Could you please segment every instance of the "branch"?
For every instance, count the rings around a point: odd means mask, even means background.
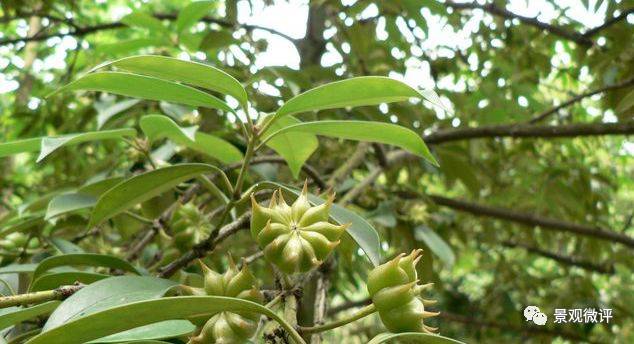
[[[524,138],[530,137],[534,138],[545,137],[566,137],[589,136],[612,135],[627,135],[634,134],[634,121],[626,121],[628,122],[606,123],[583,123],[555,126],[542,126],[522,124],[496,125],[486,126],[471,128],[462,128],[450,130],[442,130],[424,137],[425,144],[437,144],[460,140],[482,138],[501,137]]]
[[[58,300],[63,300],[74,294],[74,293],[83,288],[84,284],[61,286],[52,290],[42,291],[31,293],[6,296],[0,297],[0,309],[15,306],[23,306],[31,304],[37,304],[49,301]]]
[[[634,249],[634,238],[623,234],[598,227],[573,223],[551,218],[541,217],[537,215],[527,213],[523,213],[508,209],[492,207],[444,197],[436,195],[428,195],[436,204],[472,214],[478,216],[487,216],[506,220],[530,226],[539,226],[545,229],[567,232],[614,242],[617,242]]]
[[[609,19],[603,24],[587,31],[583,34],[584,37],[589,38],[593,36],[607,28],[621,21],[626,19],[628,15],[634,13],[634,8],[630,8],[622,12],[619,16]]]
[[[0,46],[22,42],[43,41],[51,38],[68,36],[81,37],[101,31],[116,29],[127,27],[123,22],[119,21],[108,23],[99,24],[91,26],[79,27],[68,20],[63,22],[74,28],[66,33],[37,34],[32,36],[17,38],[8,38],[0,41]],[[297,40],[277,30],[257,25],[234,23],[207,16],[198,21],[210,24],[216,24],[225,28],[232,28],[234,27],[243,28],[249,31],[256,30],[262,30],[278,36],[290,41],[293,45],[297,46]],[[158,19],[163,20],[176,21],[178,14],[157,13],[152,15]]]
[[[212,232],[206,239],[196,245],[189,251],[171,263],[160,269],[159,277],[165,278],[169,278],[178,270],[185,267],[196,259],[204,257],[209,252],[214,250],[217,245],[233,234],[242,229],[250,222],[251,212],[246,212],[233,222],[230,223],[221,228],[217,231]]]
[[[540,249],[540,248],[517,242],[503,242],[502,245],[511,248],[522,248],[529,252],[545,257],[549,258],[559,263],[566,265],[575,266],[587,270],[605,274],[614,274],[615,271],[613,265],[601,265],[586,261],[581,260],[575,257],[570,257]]]
[[[562,27],[549,24],[542,22],[535,18],[523,16],[512,12],[497,6],[493,3],[488,3],[483,5],[478,3],[456,3],[452,1],[445,2],[448,7],[449,7],[459,11],[469,9],[479,9],[496,16],[511,20],[516,19],[525,24],[532,26],[560,37],[574,42],[580,45],[588,47],[593,46],[593,41],[588,37],[580,33],[568,30]]]
[[[323,190],[327,189],[327,184],[321,178],[318,171],[313,167],[305,162],[300,169],[309,177]],[[255,157],[251,160],[250,165],[253,165],[267,163],[282,164],[286,164],[286,161],[282,157],[274,155],[267,155],[263,156]],[[232,170],[237,169],[241,167],[241,161],[227,166],[224,170],[226,172]]]
[[[591,91],[578,95],[569,99],[561,104],[554,107],[550,109],[545,111],[531,119],[528,123],[533,124],[540,121],[564,108],[576,103],[588,97],[611,90],[617,89],[624,88],[634,85],[634,77],[623,82],[607,86]]]

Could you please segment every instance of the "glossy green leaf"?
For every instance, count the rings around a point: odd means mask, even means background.
[[[110,139],[119,139],[123,137],[136,136],[136,130],[131,128],[121,129],[98,131],[65,135],[58,137],[43,137],[41,143],[40,153],[36,161],[39,162],[58,149],[65,146],[73,145],[85,142]]]
[[[169,320],[139,327],[111,335],[89,342],[90,343],[136,343],[140,341],[166,339],[183,336],[191,335],[196,330],[196,326],[187,320]]]
[[[386,343],[395,340],[403,340],[409,343],[436,344],[463,344],[465,343],[456,340],[438,335],[431,334],[410,332],[404,333],[382,333],[376,336],[367,343],[370,344],[377,344]]]
[[[437,234],[430,228],[426,226],[421,225],[421,226],[416,227],[414,234],[416,239],[424,242],[430,248],[433,253],[437,255],[444,264],[449,268],[453,266],[455,262],[455,255],[453,251],[450,246],[446,243],[444,239]]]
[[[47,271],[53,268],[63,266],[72,266],[77,265],[84,266],[105,267],[114,269],[118,269],[138,274],[142,274],[139,270],[126,261],[116,257],[108,255],[82,253],[80,254],[69,254],[49,257],[41,261],[38,265],[33,274],[33,280],[35,280]]]
[[[31,292],[47,290],[51,290],[64,285],[71,285],[77,282],[79,282],[87,285],[100,280],[110,277],[110,275],[96,273],[77,271],[69,271],[67,272],[62,272],[45,274],[39,277],[31,284],[30,289]]]
[[[114,177],[101,180],[93,183],[87,184],[81,187],[75,192],[58,195],[52,198],[48,205],[45,217],[47,220],[61,215],[70,213],[79,210],[89,208],[95,205],[100,195],[125,179],[120,177]]]
[[[354,140],[383,143],[397,146],[424,158],[434,165],[439,165],[425,144],[420,135],[409,129],[402,126],[388,123],[365,121],[333,121],[324,121],[308,122],[287,126],[271,134],[270,137],[275,138],[277,135],[292,132],[309,133],[326,136]]]
[[[0,143],[0,158],[17,154],[25,152],[30,152],[39,150],[42,138],[32,138],[28,139],[18,140],[15,141]]]
[[[163,138],[167,138],[174,142],[211,157],[217,159],[223,163],[233,163],[242,160],[243,156],[242,152],[230,143],[220,138],[205,133],[197,132],[197,126],[184,128],[177,125],[173,120],[166,116],[160,115],[146,115],[141,118],[140,125],[143,131],[148,137],[152,141]]]
[[[97,72],[90,73],[64,86],[52,94],[64,91],[78,90],[99,91],[112,93],[130,97],[177,103],[198,107],[205,107],[219,109],[229,112],[233,111],[225,102],[209,94],[192,87],[170,81],[159,79],[154,77],[120,72]]]
[[[110,43],[104,43],[94,47],[96,53],[112,57],[110,56],[130,55],[144,48],[151,47],[156,47],[166,45],[170,43],[165,37],[146,37],[142,38],[125,39]]]
[[[95,105],[95,107],[97,110],[97,128],[101,129],[104,125],[108,121],[115,116],[131,108],[141,101],[138,99],[126,99],[121,101],[113,103],[107,106],[102,107]]]
[[[196,164],[180,164],[154,170],[137,175],[118,184],[103,194],[102,194],[94,208],[90,219],[89,228],[93,227],[114,216],[140,203],[148,200],[180,184],[201,174],[213,172],[222,172],[216,167],[211,165],[194,163]]]
[[[111,65],[120,69],[139,74],[183,83],[230,95],[235,98],[244,106],[247,104],[247,96],[246,91],[238,81],[230,75],[219,69],[202,63],[187,61],[169,57],[154,55],[142,55],[124,58],[101,66],[99,68]]]
[[[26,263],[24,264],[12,264],[2,267],[0,267],[0,275],[2,274],[19,273],[32,273],[36,269],[38,264],[34,263]]]
[[[381,249],[379,236],[375,228],[362,217],[355,213],[334,203],[330,212],[330,218],[338,224],[350,224],[350,227],[346,231],[359,246],[363,251],[374,266],[378,266],[381,260],[380,255]],[[302,192],[295,188],[273,182],[261,182],[253,188],[260,189],[265,187],[274,188],[280,188],[297,196]],[[309,194],[308,198],[310,203],[314,205],[320,205],[326,201],[312,194]]]
[[[85,209],[93,206],[97,201],[96,197],[88,195],[76,193],[70,193],[57,196],[51,200],[46,212],[45,219],[48,220],[57,216],[81,209]]]
[[[20,307],[12,307],[4,309],[0,309],[0,331],[8,327],[33,318],[39,316],[49,314],[60,305],[60,301],[51,301],[26,308]]]
[[[221,311],[238,312],[252,312],[266,315],[279,323],[289,334],[296,344],[301,344],[305,343],[293,327],[273,311],[259,304],[241,299],[215,296],[190,296],[186,297],[169,297],[152,300],[135,302],[113,307],[73,320],[55,328],[45,326],[45,331],[27,342],[29,344],[79,344],[106,335],[149,324],[167,320],[209,316]]]
[[[43,328],[44,332],[59,328],[70,322],[110,308],[119,306],[134,302],[159,298],[164,296],[167,291],[178,283],[169,280],[146,276],[117,276],[98,281],[83,288],[64,301],[49,318]],[[94,335],[86,340],[96,339],[119,331]],[[120,319],[124,322],[131,320],[126,315]],[[125,328],[129,329],[144,325],[151,322]]]
[[[297,178],[303,165],[318,147],[319,143],[315,135],[310,133],[302,132],[279,132],[285,128],[299,124],[302,122],[291,116],[286,116],[279,119],[272,123],[266,133],[272,133],[272,137],[266,144],[284,158],[290,169],[294,178]]]
[[[314,111],[337,108],[372,105],[395,102],[406,101],[412,98],[423,98],[426,96],[404,83],[400,81],[385,77],[373,76],[366,76],[348,79],[326,84],[309,90],[291,99],[278,109],[276,116],[280,117],[287,115],[310,111]]]
[[[122,129],[98,131],[82,133],[77,133],[54,137],[42,137],[13,141],[0,144],[0,157],[3,157],[25,152],[41,151],[37,161],[39,162],[54,151],[63,146],[69,146],[85,142],[110,139],[117,139],[126,136],[132,136],[136,135],[136,130],[131,129]]]
[[[217,3],[213,1],[194,1],[189,4],[181,9],[178,16],[176,21],[176,25],[177,33],[182,33],[182,31],[188,29],[209,13],[216,5]]]
[[[57,237],[49,238],[47,240],[59,253],[63,254],[67,254],[84,253],[83,249],[70,241]]]
[[[121,22],[131,27],[143,28],[149,30],[151,34],[158,35],[169,35],[169,31],[167,29],[160,20],[154,17],[149,14],[139,11],[135,11],[127,15],[121,19]]]

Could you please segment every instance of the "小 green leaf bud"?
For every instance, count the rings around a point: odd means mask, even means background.
[[[330,209],[334,200],[334,195],[330,196],[327,201],[320,205],[314,207],[309,203],[306,183],[303,190],[293,204],[289,206],[284,200],[281,189],[274,192],[268,207],[263,206],[257,203],[252,195],[252,207],[251,230],[252,235],[264,252],[265,258],[287,274],[302,273],[320,265],[339,243],[341,236],[350,225],[336,225],[328,222]]]
[[[431,288],[432,284],[418,284],[416,266],[421,257],[422,250],[414,250],[408,255],[402,254],[384,264],[377,267],[370,272],[367,285],[368,291],[383,323],[390,332],[422,332],[431,333],[437,329],[424,324],[424,319],[438,315],[439,313],[427,311],[425,307],[434,304],[436,301],[423,299],[420,295],[423,291]]]

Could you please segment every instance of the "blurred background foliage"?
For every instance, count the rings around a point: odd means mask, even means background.
[[[47,94],[104,61],[136,54],[159,54],[208,63],[229,72],[246,87],[253,107],[268,113],[294,95],[321,84],[352,76],[381,75],[401,79],[418,88],[434,88],[450,112],[423,103],[397,104],[305,114],[300,118],[367,119],[398,123],[423,134],[441,165],[439,169],[421,161],[391,162],[388,147],[325,139],[307,162],[340,195],[359,193],[349,207],[364,215],[381,233],[385,258],[418,247],[426,249],[420,274],[433,283],[441,317],[431,322],[445,335],[471,342],[630,342],[634,339],[633,288],[634,142],[611,132],[596,136],[575,132],[567,137],[537,137],[551,128],[581,124],[595,129],[607,123],[631,129],[634,110],[634,2],[630,0],[449,2],[412,0],[214,1],[195,9],[190,23],[176,20],[186,3],[174,0],[136,1],[2,1],[0,45],[0,141],[137,125],[139,116],[150,113],[168,114],[183,125],[199,125],[202,131],[216,133],[244,150],[233,117],[171,104],[134,100],[91,92],[81,94],[65,93],[46,99]],[[0,160],[0,226],[8,226],[16,212],[38,213],[55,193],[110,175],[125,175],[143,169],[145,158],[123,143],[107,141],[61,150],[37,165],[35,153]],[[353,309],[367,298],[364,282],[368,264],[352,243],[344,243],[332,271],[329,302],[330,316]],[[609,324],[549,324],[543,327],[527,325],[521,313],[525,305],[537,305],[551,317],[555,308],[612,308],[615,316]],[[142,224],[121,216],[108,230],[78,244],[86,251],[123,255]],[[81,214],[23,225],[23,233],[43,228],[70,239],[82,232],[85,221]],[[372,317],[332,333],[325,341],[364,342],[380,329],[378,318]],[[153,157],[159,161],[206,161],[210,159],[166,143],[154,146]],[[260,176],[298,185],[284,164],[264,163],[253,166],[252,183]],[[231,252],[236,257],[251,255],[257,249],[245,232],[224,243],[218,252]],[[492,129],[477,137],[460,136],[453,140],[429,140],[435,134],[480,127]],[[149,265],[160,245],[149,246],[141,259]],[[16,260],[15,252],[0,251],[2,266]],[[255,262],[256,275],[266,279],[266,265]],[[210,258],[219,266],[227,261],[219,253]],[[517,131],[526,130],[533,134],[515,137]],[[356,187],[367,180],[372,187]]]

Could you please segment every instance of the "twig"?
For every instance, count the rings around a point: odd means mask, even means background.
[[[569,99],[561,104],[543,112],[527,122],[533,124],[539,122],[562,109],[578,102],[588,97],[611,90],[617,89],[624,88],[634,85],[634,78],[632,78],[622,82],[607,86],[575,96]]]
[[[357,145],[355,152],[348,158],[344,164],[334,171],[329,179],[326,183],[328,187],[333,187],[339,183],[339,181],[346,177],[358,166],[363,163],[365,155],[369,147],[369,143],[365,142],[362,142]]]
[[[317,184],[320,188],[325,189],[327,186],[325,182],[321,178],[318,171],[313,167],[306,163],[300,169]],[[282,164],[286,164],[286,161],[282,157],[274,155],[267,155],[255,157],[251,159],[250,165],[254,165],[267,163]],[[237,169],[241,167],[241,163],[234,163],[224,168],[225,173],[226,171]]]
[[[74,28],[66,32],[61,32],[49,34],[38,34],[30,36],[17,38],[8,38],[0,41],[0,45],[13,44],[23,42],[31,42],[47,40],[51,38],[68,36],[81,37],[101,31],[128,27],[123,23],[117,20],[116,22],[98,24],[91,26],[79,27],[76,25],[70,25]],[[219,19],[206,16],[198,21],[211,24],[216,24],[225,28],[235,28],[233,27],[243,28],[249,31],[256,30],[262,30],[283,38],[297,46],[297,40],[281,32],[274,29],[257,25],[234,23]],[[173,21],[177,19],[178,14],[156,13],[152,15],[157,19]]]
[[[189,251],[174,261],[162,268],[160,270],[159,276],[163,278],[169,278],[180,269],[185,267],[196,259],[204,257],[208,252],[213,251],[218,244],[236,232],[244,228],[249,223],[251,214],[250,212],[246,212],[233,222],[226,225],[219,230],[213,232],[204,240],[196,245]]]
[[[529,252],[545,257],[549,258],[559,263],[567,265],[574,266],[587,270],[605,274],[612,274],[615,272],[613,265],[601,265],[586,261],[581,260],[575,257],[570,257],[551,252],[535,247],[517,242],[511,242],[505,241],[501,245],[511,248],[522,248]]]
[[[78,284],[72,285],[61,286],[55,289],[51,290],[35,292],[34,293],[20,294],[0,297],[0,309],[9,307],[42,303],[47,301],[58,300],[64,300],[79,290],[83,288],[84,284]]]
[[[543,30],[560,37],[574,42],[580,45],[588,47],[593,46],[593,41],[587,36],[574,31],[570,31],[562,27],[549,24],[540,21],[536,18],[528,17],[517,14],[497,6],[494,3],[480,4],[476,2],[468,3],[458,3],[451,1],[447,1],[445,4],[449,7],[456,10],[475,9],[479,9],[493,15],[512,20],[516,19],[523,23],[537,28]]]
[[[634,8],[631,8],[624,10],[620,15],[607,20],[601,25],[587,31],[583,34],[584,37],[589,38],[595,35],[609,27],[621,21],[626,19],[628,15],[634,13]]]
[[[429,198],[436,204],[479,216],[485,216],[503,219],[531,226],[538,226],[542,228],[572,233],[619,243],[634,249],[634,238],[628,236],[624,234],[593,226],[572,223],[556,219],[548,218],[528,213],[523,213],[508,209],[492,207],[464,201],[452,199],[437,195],[429,195]]]

